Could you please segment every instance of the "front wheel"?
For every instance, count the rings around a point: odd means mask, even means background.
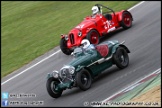
[[[87,37],[91,44],[95,44],[95,45],[99,44],[100,38],[99,40],[100,36],[99,33],[95,30],[90,30],[90,32],[88,32]]]
[[[76,81],[77,85],[80,89],[85,91],[86,90],[90,88],[91,86],[92,80],[91,75],[88,70],[84,69],[82,70],[76,74]]]
[[[72,51],[68,48],[67,47],[67,42],[63,37],[60,41],[60,48],[64,54],[69,55],[70,55]]]
[[[122,69],[127,67],[129,63],[129,57],[126,50],[124,48],[120,47],[118,47],[116,51],[113,55],[113,61],[116,65],[118,68]]]
[[[47,91],[50,96],[54,98],[57,98],[61,96],[63,91],[64,90],[57,90],[56,87],[57,89],[57,84],[61,83],[57,80],[51,77],[51,78],[48,79],[46,85]]]
[[[126,11],[125,10],[122,14],[122,22],[121,20],[120,25],[125,29],[127,29],[131,27],[132,25],[132,18],[130,13]]]

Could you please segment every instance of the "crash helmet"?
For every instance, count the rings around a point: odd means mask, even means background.
[[[85,39],[83,39],[81,43],[82,46],[83,44],[83,48],[86,49],[88,46],[89,48],[90,43],[89,40]]]
[[[97,6],[93,6],[92,9],[92,14],[94,15],[98,13],[99,12],[99,8]]]

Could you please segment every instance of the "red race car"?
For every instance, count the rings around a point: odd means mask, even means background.
[[[82,22],[71,30],[68,34],[69,35],[61,35],[60,46],[60,48],[64,54],[69,55],[73,52],[74,48],[81,45],[83,39],[87,39],[89,40],[91,44],[99,44],[101,35],[102,36],[104,36],[108,33],[114,31],[119,28],[122,27],[125,29],[127,29],[131,27],[132,25],[133,18],[131,13],[129,11],[125,10],[123,10],[119,12],[115,12],[111,9],[108,7],[104,6],[100,4],[96,4],[96,5],[92,7],[92,14],[91,16],[87,16]]]

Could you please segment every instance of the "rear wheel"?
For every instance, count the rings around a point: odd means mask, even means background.
[[[51,77],[51,78],[48,79],[46,85],[47,91],[50,96],[54,98],[57,98],[61,96],[63,91],[64,90],[56,90],[57,86],[60,82],[57,80]]]
[[[100,36],[99,33],[95,30],[91,30],[87,35],[87,37],[91,44],[95,44],[95,45],[99,44],[100,38],[99,40]]]
[[[67,47],[67,42],[63,37],[60,41],[60,48],[64,54],[69,55],[70,55],[72,51],[68,48]]]
[[[122,69],[127,67],[129,63],[129,58],[127,52],[124,48],[120,47],[118,47],[116,51],[113,55],[113,61],[116,65],[117,67]]]
[[[80,89],[85,91],[86,90],[90,88],[91,86],[92,80],[91,75],[88,70],[84,69],[82,70],[76,74],[76,81],[77,85]]]
[[[122,21],[120,23],[123,28],[126,29],[130,28],[132,25],[132,18],[130,13],[126,11],[122,13]]]

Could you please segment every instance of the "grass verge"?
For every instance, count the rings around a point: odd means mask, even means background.
[[[69,31],[71,29],[81,22],[85,16],[91,15],[91,7],[96,4],[99,3],[109,7],[116,11],[119,11],[123,9],[127,9],[138,3],[140,1],[2,1],[1,8],[1,23],[2,21],[1,28],[1,59],[2,57],[1,66],[1,78],[28,63],[37,57],[43,54],[53,48],[59,45],[60,38],[60,34],[67,34]]]

